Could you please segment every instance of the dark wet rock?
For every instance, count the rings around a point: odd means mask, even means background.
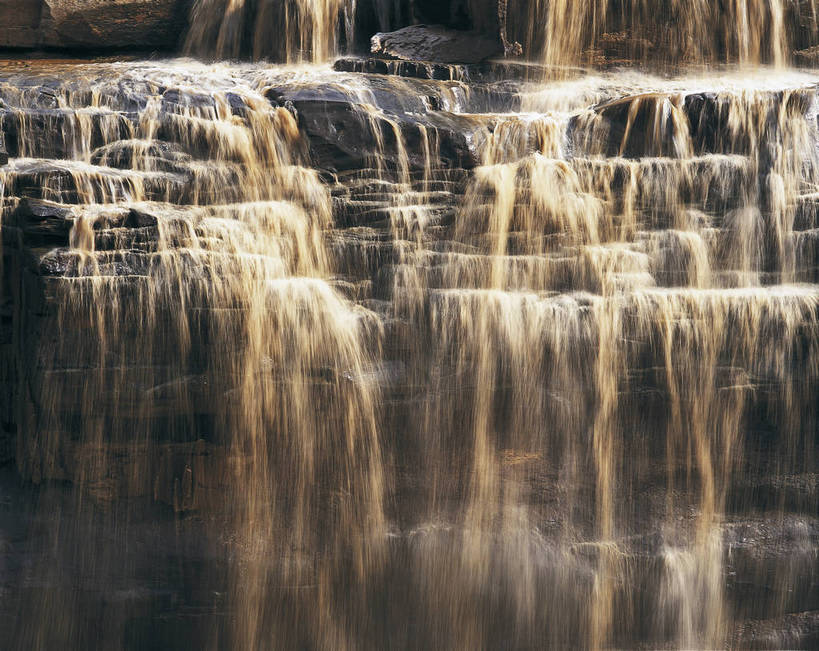
[[[199,93],[177,89],[166,89],[162,95],[162,111],[174,111],[180,108],[185,110],[193,108],[196,109],[207,109],[214,110],[216,106],[216,102],[213,95],[205,93]]]
[[[354,95],[340,88],[323,86],[270,88],[266,94],[274,102],[292,107],[308,139],[314,164],[327,172],[383,166],[394,169],[399,164],[400,150],[396,142],[400,138],[412,169],[424,169],[431,151],[437,151],[444,165],[457,168],[473,168],[480,162],[477,133],[484,127],[484,122],[472,116],[434,110],[438,108],[436,102],[436,89],[423,86],[398,92],[390,85],[391,79],[372,77],[369,88],[383,110],[373,113]]]
[[[2,132],[0,132],[0,165],[4,165],[8,163],[9,157],[8,153],[5,146],[5,140],[4,136]]]
[[[601,153],[607,156],[621,156],[627,158],[639,158],[647,156],[675,156],[674,143],[675,130],[678,126],[672,120],[660,118],[666,114],[665,103],[674,101],[667,96],[659,94],[644,94],[646,95],[631,96],[605,103],[595,108],[598,119],[594,125],[591,136],[594,141],[598,136],[603,135],[605,144]],[[604,132],[599,129],[602,125]]]
[[[751,619],[742,622],[735,631],[732,647],[747,649],[814,649],[819,648],[819,611],[787,614],[780,617],[760,619]]]
[[[134,194],[136,189],[148,200],[166,201],[171,194],[184,199],[188,193],[195,191],[189,175],[167,172],[125,172],[113,168],[67,165],[57,162],[37,160],[21,166],[6,176],[7,192],[20,198],[41,199],[68,204],[77,204],[85,202],[106,203],[121,201]]]
[[[466,65],[437,63],[436,62],[375,58],[342,57],[334,62],[334,69],[341,72],[352,72],[370,74],[381,74],[424,79],[447,80],[462,80],[468,78],[468,69]]]
[[[65,245],[68,241],[68,236],[74,221],[74,214],[69,207],[49,201],[23,198],[8,219],[8,227],[18,227],[23,235],[25,243],[32,246],[48,243],[56,245]]]
[[[472,168],[480,162],[480,157],[470,133],[479,127],[466,116],[428,114],[423,121],[408,114],[400,114],[389,118],[367,115],[351,103],[315,100],[293,101],[309,141],[314,163],[319,167],[332,170],[354,169],[371,165],[383,156],[388,167],[398,166],[398,150],[394,144],[399,136],[403,139],[410,165],[417,169],[424,168],[428,145],[432,139],[436,140],[441,159],[453,167]],[[387,146],[385,150],[380,149],[383,141]]]
[[[391,59],[368,57],[340,57],[334,64],[334,69],[341,72],[353,72],[369,74],[380,74],[422,79],[449,81],[461,81],[469,83],[490,82],[510,83],[543,78],[546,73],[544,66],[534,63],[505,60],[492,60],[474,64],[447,64],[435,62]]]
[[[24,154],[28,157],[63,159],[72,158],[76,150],[83,146],[83,134],[78,131],[75,112],[70,109],[28,109],[24,110],[0,110],[0,131],[4,136],[9,155],[15,158]],[[89,114],[91,132],[89,142],[92,147],[96,148],[121,139],[128,138],[133,131],[133,117],[125,114],[106,111],[99,111]]]
[[[181,166],[192,158],[182,151],[177,144],[161,141],[120,140],[96,149],[91,155],[91,162],[96,165],[101,165],[123,169],[143,169],[147,168],[163,171],[179,171]]]
[[[766,128],[750,134],[745,125],[729,125],[732,104],[738,100],[732,93],[703,92],[684,95],[665,93],[649,93],[628,96],[605,102],[595,107],[592,114],[579,114],[570,120],[569,130],[576,149],[579,153],[629,158],[660,157],[677,158],[686,157],[690,154],[760,154],[760,165],[763,170],[771,163],[765,153],[765,141],[780,137],[778,124],[782,116],[806,115],[813,100],[813,92],[802,90],[791,92],[771,92],[767,103]],[[689,140],[693,151],[686,151]]]
[[[113,3],[107,0],[43,0],[41,24],[41,45],[61,48],[116,49],[134,48],[143,49],[175,49],[186,23],[189,4],[188,0],[134,0]]]
[[[158,221],[156,216],[142,209],[136,208],[130,208],[125,224],[128,228],[137,228],[154,227],[157,225]]]
[[[0,48],[34,48],[39,44],[40,38],[39,28],[42,10],[42,0],[0,0]]]
[[[247,104],[243,98],[235,93],[229,92],[225,96],[233,115],[241,117],[245,117],[248,112],[248,108]]]
[[[476,32],[456,31],[439,26],[413,25],[388,33],[378,33],[372,38],[371,51],[376,54],[396,59],[422,61],[433,61],[443,63],[478,63],[492,57],[503,53],[499,41]]]

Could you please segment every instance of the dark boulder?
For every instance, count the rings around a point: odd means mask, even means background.
[[[378,33],[372,38],[371,51],[378,55],[401,60],[432,61],[443,63],[478,63],[494,56],[503,55],[503,49],[499,40],[477,32],[458,31],[439,26],[415,25],[402,28],[394,32]]]
[[[376,167],[396,169],[406,163],[410,169],[423,169],[428,163],[430,149],[437,151],[440,162],[449,167],[470,169],[480,163],[477,134],[485,125],[471,116],[435,110],[429,105],[437,102],[425,82],[417,81],[416,93],[396,93],[389,78],[372,78],[369,89],[383,111],[373,112],[360,103],[356,95],[346,93],[340,88],[321,86],[290,88],[270,88],[267,94],[270,100],[280,105],[290,107],[298,117],[300,126],[308,138],[311,158],[315,166],[323,170],[336,171]],[[402,146],[396,145],[400,137]]]
[[[192,0],[0,0],[0,47],[21,49],[48,48],[75,50],[121,50],[125,49],[150,50],[175,50],[186,25]]]
[[[23,198],[9,217],[7,226],[19,229],[26,244],[30,246],[41,245],[64,246],[68,244],[69,234],[75,220],[75,216],[70,207],[49,201],[27,198]]]

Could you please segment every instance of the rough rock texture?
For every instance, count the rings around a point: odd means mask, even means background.
[[[40,40],[39,28],[42,11],[42,0],[0,0],[0,47],[32,48],[37,46]]]
[[[0,0],[0,48],[32,49],[39,48],[51,48],[71,50],[99,50],[145,49],[176,50],[180,37],[186,26],[191,0]]]
[[[465,32],[448,29],[440,26],[413,25],[388,33],[378,33],[372,38],[371,47],[372,53],[397,59],[409,60],[434,61],[444,63],[478,63],[496,55],[502,54],[502,49],[499,41],[476,32]]]

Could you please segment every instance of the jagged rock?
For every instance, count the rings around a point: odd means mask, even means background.
[[[535,63],[507,60],[491,60],[476,64],[447,64],[435,62],[388,59],[372,57],[341,57],[334,62],[334,70],[341,72],[351,72],[390,75],[412,78],[449,81],[460,81],[476,83],[485,82],[496,83],[496,91],[502,83],[509,84],[518,81],[544,78],[547,71],[544,66]],[[510,100],[515,99],[519,100],[519,94],[516,88],[507,93]],[[509,107],[502,110],[515,110]]]
[[[478,32],[457,31],[438,26],[416,25],[403,28],[393,32],[379,33],[373,36],[371,43],[371,51],[382,56],[405,60],[432,61],[443,63],[478,63],[492,57],[503,53],[502,45],[499,41]]]
[[[410,168],[424,169],[429,146],[436,144],[440,159],[449,167],[471,169],[481,161],[476,134],[485,124],[468,115],[431,110],[429,104],[437,101],[435,96],[428,96],[424,91],[432,90],[420,84],[418,88],[419,94],[395,93],[388,79],[371,83],[371,91],[385,111],[373,113],[357,103],[355,97],[335,88],[323,86],[288,88],[270,88],[267,93],[269,99],[281,105],[290,105],[297,115],[301,126],[308,138],[313,162],[319,169],[335,171],[372,167],[376,160],[393,169],[398,165],[399,149],[395,144],[398,137],[402,139]]]
[[[8,163],[9,156],[7,151],[5,147],[5,139],[3,134],[0,130],[0,165],[4,165]]]
[[[394,142],[396,138],[396,127],[401,136],[412,168],[422,169],[425,163],[424,134],[433,134],[437,141],[440,159],[453,167],[468,169],[480,164],[480,156],[474,145],[472,134],[477,126],[466,117],[456,115],[428,114],[423,121],[406,114],[388,120],[376,116],[367,125],[362,115],[349,105],[336,102],[304,102],[295,103],[311,145],[311,152],[317,165],[326,169],[348,169],[367,166],[367,161],[384,155],[395,158],[387,161],[390,168],[399,162],[396,147],[390,146],[383,154],[380,150],[379,140]]]
[[[472,30],[483,35],[497,44],[498,52],[511,56],[521,54],[521,45],[507,40],[507,10],[508,0],[414,0],[410,2],[383,2],[383,0],[357,0],[353,23],[352,46],[349,51],[360,52],[369,48],[371,34],[377,31],[391,31],[410,25],[437,25],[456,30]],[[518,30],[514,29],[516,35],[519,39]],[[510,13],[515,14],[516,6]]]

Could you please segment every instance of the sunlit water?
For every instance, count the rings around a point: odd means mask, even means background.
[[[816,467],[819,342],[816,75],[784,69],[697,71],[672,77],[623,70],[513,85],[431,81],[333,72],[328,65],[275,66],[173,62],[0,66],[0,112],[11,160],[0,169],[6,265],[42,274],[43,306],[18,306],[16,334],[35,354],[19,360],[17,470],[36,485],[29,529],[10,545],[24,560],[8,581],[4,628],[17,648],[174,648],[196,639],[197,648],[414,648],[697,647],[744,646],[748,620],[769,621],[816,608]],[[351,106],[365,151],[352,169],[325,170],[305,135],[306,97],[332,97]],[[70,234],[64,246],[23,245],[14,213],[23,197],[69,205]],[[451,169],[447,129],[467,133],[475,169]],[[802,486],[797,508],[777,487]]]

